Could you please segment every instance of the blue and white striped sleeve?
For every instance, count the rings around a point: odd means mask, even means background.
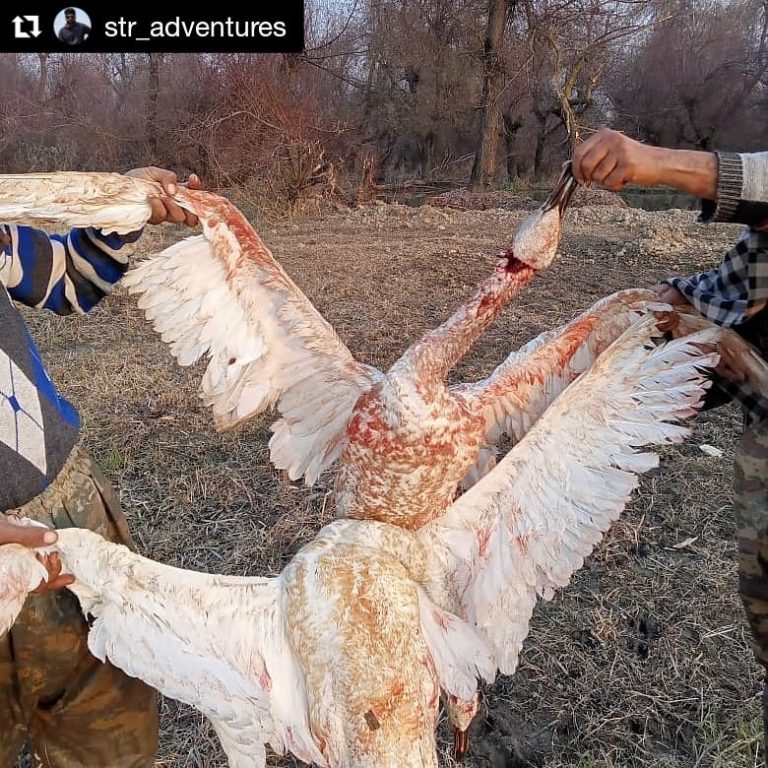
[[[4,283],[13,299],[30,306],[47,309],[62,315],[88,312],[106,295],[110,293],[127,270],[133,249],[128,246],[140,237],[141,231],[125,235],[104,235],[98,230],[90,228],[74,229],[67,235],[49,235],[41,230],[30,227],[10,225],[2,227],[10,239],[0,258],[0,282]]]

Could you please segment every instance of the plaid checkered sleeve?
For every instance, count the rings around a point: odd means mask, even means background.
[[[665,281],[678,289],[698,311],[710,320],[720,325],[731,326],[743,323],[752,308],[768,299],[768,233],[747,228],[735,245],[726,255],[718,267],[686,278],[674,277]]]
[[[738,326],[748,318],[752,309],[768,300],[768,233],[748,227],[735,245],[726,255],[718,267],[686,278],[674,277],[665,281],[679,290],[700,313],[716,324],[727,326]],[[768,401],[745,383],[718,378],[718,385],[730,395],[741,402],[751,420],[760,420],[768,418]]]

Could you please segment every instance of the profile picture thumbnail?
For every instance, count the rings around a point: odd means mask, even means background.
[[[87,39],[91,31],[91,20],[88,14],[80,8],[74,7],[67,7],[58,13],[54,20],[54,30],[59,41],[68,45],[79,45]]]

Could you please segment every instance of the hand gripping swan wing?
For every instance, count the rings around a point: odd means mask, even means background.
[[[244,216],[229,201],[219,196],[178,186],[175,202],[198,215],[205,235],[187,238],[131,270],[124,280],[131,292],[140,294],[139,303],[181,365],[190,365],[207,354],[210,358],[201,386],[203,398],[212,408],[217,429],[225,430],[276,406],[280,414],[270,444],[273,463],[294,479],[304,476],[309,485],[340,455],[346,440],[346,427],[356,400],[382,376],[377,370],[357,362],[342,341],[278,264]],[[116,174],[94,173],[59,173],[0,176],[0,221],[32,224],[100,227],[109,232],[124,233],[140,229],[150,218],[149,198],[163,193],[159,184]]]
[[[46,174],[40,173],[0,175],[0,222],[25,224],[51,228],[96,227],[107,233],[127,234],[141,229],[151,217],[150,197],[162,195],[162,187],[157,183],[113,173],[59,172]]]
[[[49,578],[46,569],[29,548],[14,544],[7,544],[2,546],[0,553],[2,557],[0,561],[0,636],[6,633],[13,624],[21,611],[28,594]]]
[[[95,618],[88,637],[89,650],[99,659],[107,660],[168,696],[195,707],[211,719],[233,768],[265,766],[267,743],[280,754],[288,750],[301,759],[321,766],[325,763],[311,736],[304,677],[287,636],[283,589],[280,579],[225,577],[187,571],[156,563],[84,529],[61,530],[56,547],[65,569],[76,577],[70,589],[78,596],[83,612]],[[40,584],[40,564],[33,551],[13,545],[0,547],[0,584],[6,591],[0,595],[0,610],[3,622],[12,624],[28,591]]]

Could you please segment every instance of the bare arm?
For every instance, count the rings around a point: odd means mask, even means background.
[[[666,185],[701,198],[713,200],[717,193],[718,163],[715,153],[702,151],[670,149],[650,146],[634,140],[619,132],[608,129],[602,129],[577,147],[573,156],[573,172],[582,183],[593,181],[611,189],[617,190],[630,183],[646,186]]]

